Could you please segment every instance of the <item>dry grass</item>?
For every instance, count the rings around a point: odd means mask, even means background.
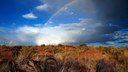
[[[60,44],[56,46],[52,45],[45,46],[47,45],[35,46],[0,46],[0,72],[128,72],[128,49],[126,48],[107,47],[101,46],[97,47],[93,46],[88,46],[83,44],[79,46],[75,46],[63,45]]]

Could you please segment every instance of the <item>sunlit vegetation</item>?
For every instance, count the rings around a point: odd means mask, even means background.
[[[87,46],[86,44],[82,44],[78,46],[64,45],[61,44],[57,45],[50,45],[32,46],[0,46],[0,72],[128,72],[128,49],[126,48],[119,48],[113,47],[97,46]]]

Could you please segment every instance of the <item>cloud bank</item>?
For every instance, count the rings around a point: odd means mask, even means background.
[[[38,45],[45,44],[47,45],[52,44],[69,44],[84,43],[91,41],[92,38],[93,40],[92,36],[93,36],[98,33],[99,33],[100,29],[99,31],[99,27],[103,26],[102,25],[101,23],[91,19],[80,19],[80,22],[76,23],[64,24],[59,24],[58,26],[50,27],[39,27],[25,26],[18,28],[16,31],[17,34],[16,34],[18,38],[25,42],[26,41],[30,41]]]

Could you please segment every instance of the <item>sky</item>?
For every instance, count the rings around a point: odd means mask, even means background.
[[[53,0],[4,0],[0,0],[0,45],[39,45],[44,44],[48,45],[51,44],[55,45],[60,44],[69,44],[73,45],[84,44],[99,46],[99,45],[112,46],[116,46],[120,47],[125,46],[123,47],[128,46],[128,1],[126,0]]]

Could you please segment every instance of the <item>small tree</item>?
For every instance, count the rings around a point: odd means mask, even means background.
[[[64,46],[62,44],[58,44],[58,46]]]
[[[80,47],[79,48],[83,51],[85,51],[89,49],[86,44],[82,44],[78,46]]]
[[[42,44],[41,47],[45,47],[45,44]]]
[[[87,44],[80,44],[80,47],[87,47]]]

